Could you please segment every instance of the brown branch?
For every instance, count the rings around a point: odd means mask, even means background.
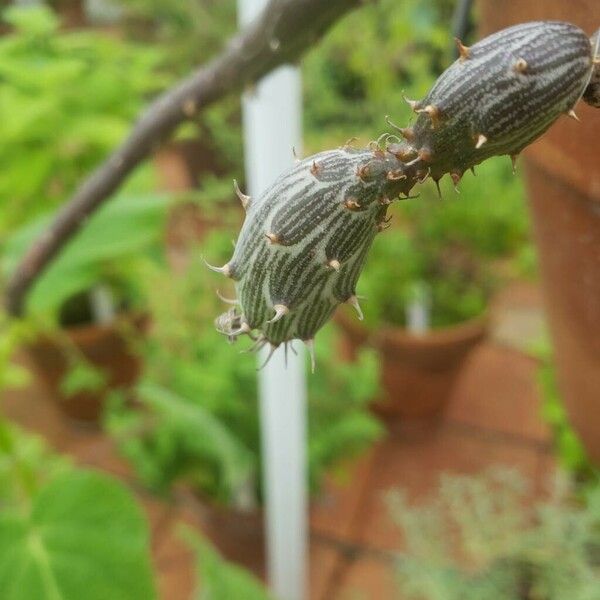
[[[226,50],[206,66],[201,68],[156,99],[141,116],[128,137],[83,183],[68,202],[61,209],[48,229],[29,249],[13,274],[6,291],[6,308],[11,315],[19,316],[23,313],[26,295],[34,282],[63,247],[83,225],[88,217],[119,187],[134,168],[148,156],[159,142],[167,137],[180,123],[195,116],[207,106],[257,80],[278,66],[297,60],[305,50],[315,43],[335,21],[361,3],[361,0],[270,0],[260,17],[230,41]]]

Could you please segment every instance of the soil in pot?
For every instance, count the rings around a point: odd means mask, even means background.
[[[111,389],[132,387],[141,371],[140,361],[133,351],[130,336],[138,336],[144,330],[147,319],[142,316],[122,315],[110,323],[101,325],[91,324],[73,326],[63,329],[57,335],[41,334],[26,348],[34,370],[44,384],[51,398],[65,415],[78,423],[94,425],[100,421],[106,394]],[[82,358],[105,375],[105,383],[98,389],[84,390],[68,395],[62,393],[63,382],[73,364],[74,355]]]
[[[218,506],[209,502],[201,502],[199,511],[202,530],[226,559],[240,565],[249,570],[262,579],[266,579],[265,550],[265,541],[262,511],[258,510],[243,511],[223,506]]]

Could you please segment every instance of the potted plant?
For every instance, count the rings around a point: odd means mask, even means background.
[[[600,490],[597,486],[588,492],[583,502],[575,498],[565,480],[557,477],[547,500],[532,502],[526,484],[517,472],[495,468],[476,476],[442,476],[438,495],[429,502],[422,502],[417,506],[411,505],[403,493],[394,493],[389,498],[393,516],[404,534],[405,546],[397,558],[395,568],[400,596],[409,600],[455,600],[467,598],[497,600],[557,600],[595,597],[600,585],[600,566],[598,562],[598,551],[600,543]]]
[[[231,361],[231,349],[214,329],[213,316],[218,300],[214,294],[212,276],[197,257],[185,273],[175,275],[162,269],[153,268],[144,274],[150,293],[149,301],[152,325],[143,343],[144,371],[135,389],[136,405],[128,406],[122,394],[116,395],[107,416],[107,425],[123,454],[129,458],[142,481],[152,489],[165,493],[183,482],[202,502],[205,522],[204,529],[226,556],[261,572],[265,568],[258,548],[262,548],[261,501],[261,463],[256,381],[256,361],[248,356]],[[309,415],[308,466],[311,490],[316,492],[325,471],[363,450],[381,434],[381,427],[365,407],[377,391],[376,367],[373,355],[363,354],[356,365],[337,364],[330,341],[319,339],[317,372],[309,381]],[[229,235],[219,232],[208,237],[203,249],[210,247],[210,256],[226,255],[230,250]],[[170,287],[168,295],[151,293],[166,286]]]
[[[477,177],[464,181],[459,193],[440,200],[434,190],[424,190],[418,202],[400,204],[394,216],[395,224],[376,240],[358,285],[358,294],[364,296],[364,321],[360,322],[348,311],[338,312],[337,321],[345,333],[344,355],[351,359],[358,344],[368,343],[378,349],[382,366],[382,387],[386,395],[375,406],[381,413],[406,418],[439,416],[452,394],[454,385],[469,354],[486,336],[488,329],[488,306],[494,290],[502,280],[519,272],[521,264],[516,260],[527,252],[527,223],[524,211],[520,181],[511,174],[509,165],[493,161],[480,167]]]
[[[34,368],[48,387],[51,396],[68,416],[80,421],[96,422],[102,409],[104,394],[108,388],[132,385],[139,371],[139,362],[131,345],[144,327],[145,319],[140,308],[135,275],[146,255],[159,251],[162,244],[164,222],[169,200],[163,196],[134,197],[125,195],[115,199],[92,217],[87,225],[36,283],[27,302],[27,317],[38,332],[35,339],[26,345]],[[10,274],[24,251],[43,230],[51,216],[45,216],[34,220],[12,234],[2,248],[1,265],[4,276]]]

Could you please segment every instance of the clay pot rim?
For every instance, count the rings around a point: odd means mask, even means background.
[[[420,349],[433,348],[443,346],[450,346],[483,337],[490,328],[490,315],[488,309],[482,314],[453,325],[440,328],[432,329],[422,334],[411,333],[405,327],[383,327],[373,333],[373,344],[380,347],[393,346],[411,346]]]
[[[344,311],[338,311],[335,316],[335,320],[344,331],[360,339],[365,343],[375,347],[398,346],[410,346],[424,349],[442,346],[449,346],[469,340],[483,337],[489,329],[491,320],[489,307],[483,313],[454,325],[433,329],[421,334],[411,333],[405,327],[384,326],[371,330]]]

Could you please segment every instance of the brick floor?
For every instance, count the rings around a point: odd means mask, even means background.
[[[390,436],[378,444],[350,469],[345,479],[330,478],[320,499],[314,501],[311,509],[310,582],[310,600],[384,600],[396,598],[390,559],[393,551],[401,549],[402,540],[388,513],[384,498],[389,489],[401,486],[415,499],[432,491],[441,472],[475,473],[490,465],[505,464],[520,469],[540,491],[555,465],[551,450],[551,434],[540,418],[540,399],[536,383],[536,362],[514,348],[525,348],[538,332],[537,324],[529,322],[528,328],[513,324],[501,325],[503,333],[474,353],[461,378],[444,420],[434,427],[395,424],[390,426]],[[202,513],[194,503],[181,498],[170,504],[151,496],[138,487],[126,462],[119,457],[112,443],[98,430],[76,427],[64,420],[34,381],[29,390],[8,395],[0,408],[12,419],[28,429],[41,434],[58,450],[69,453],[80,463],[108,471],[132,486],[148,516],[152,534],[152,551],[161,597],[166,600],[187,600],[191,598],[194,582],[193,555],[178,534],[183,524],[201,532],[203,526]],[[501,320],[509,318],[511,311],[522,316],[529,311],[539,317],[539,309],[535,312],[535,291],[525,288],[504,299]],[[257,561],[252,566],[259,575],[265,574],[257,547]]]

